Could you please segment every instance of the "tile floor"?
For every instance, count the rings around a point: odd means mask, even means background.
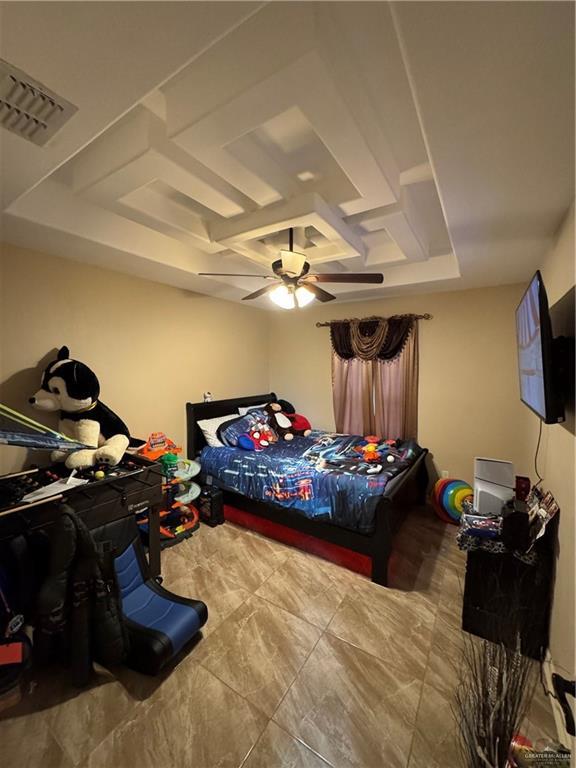
[[[204,599],[211,615],[202,638],[172,672],[154,680],[126,670],[100,671],[92,687],[79,693],[67,684],[65,672],[47,671],[38,678],[26,699],[16,708],[0,714],[0,766],[6,768],[272,768],[460,768],[450,701],[456,678],[454,666],[464,637],[459,628],[464,558],[455,545],[455,529],[440,522],[429,509],[412,510],[396,541],[393,568],[394,589],[385,589],[356,574],[234,526],[203,527],[191,539],[163,553],[164,585],[178,593]],[[553,720],[548,703],[539,687],[524,730],[531,735],[553,737]]]

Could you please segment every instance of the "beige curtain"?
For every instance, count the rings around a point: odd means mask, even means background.
[[[417,438],[418,407],[418,323],[414,323],[413,329],[401,354],[391,362],[386,362],[377,360],[373,362],[375,427],[374,434],[390,438]]]
[[[338,432],[363,435],[374,434],[384,438],[417,438],[418,396],[418,324],[416,321],[401,355],[389,362],[379,360],[363,361],[357,358],[345,361],[333,352],[332,367],[333,400],[336,428]]]
[[[333,399],[336,428],[338,432],[353,434],[367,434],[369,430],[369,425],[373,416],[372,398],[373,384],[373,376],[372,363],[363,361],[355,358],[345,362],[333,352],[332,359],[332,371]]]

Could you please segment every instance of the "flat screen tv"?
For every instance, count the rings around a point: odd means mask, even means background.
[[[563,407],[559,384],[554,342],[546,292],[540,272],[537,272],[532,279],[516,311],[516,323],[520,392],[521,400],[547,424],[556,423],[563,420]]]

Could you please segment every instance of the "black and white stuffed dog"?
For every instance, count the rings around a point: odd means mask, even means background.
[[[41,387],[29,401],[35,409],[52,412],[60,410],[59,430],[70,438],[92,447],[69,453],[56,451],[51,454],[52,461],[64,461],[70,469],[87,467],[97,464],[117,465],[129,445],[129,431],[124,422],[99,399],[100,387],[98,379],[93,371],[83,363],[69,358],[69,349],[63,346],[58,353],[57,359],[49,364],[43,374]]]

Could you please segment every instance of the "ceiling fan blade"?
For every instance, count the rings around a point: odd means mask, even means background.
[[[215,276],[238,277],[245,277],[265,279],[276,279],[276,277],[269,275],[242,274],[234,273],[208,273],[202,272],[200,273],[196,273],[200,276]]]
[[[336,297],[323,289],[310,282],[304,283],[303,281],[302,285],[305,285],[306,289],[313,293],[316,299],[317,299],[321,302],[327,302],[335,299]]]
[[[267,285],[262,288],[254,292],[243,297],[242,301],[255,299],[268,293],[276,289],[278,285]]]
[[[304,279],[307,285],[318,282],[349,283],[360,283],[381,284],[384,280],[383,274],[379,273],[324,273],[322,274],[309,274]]]

